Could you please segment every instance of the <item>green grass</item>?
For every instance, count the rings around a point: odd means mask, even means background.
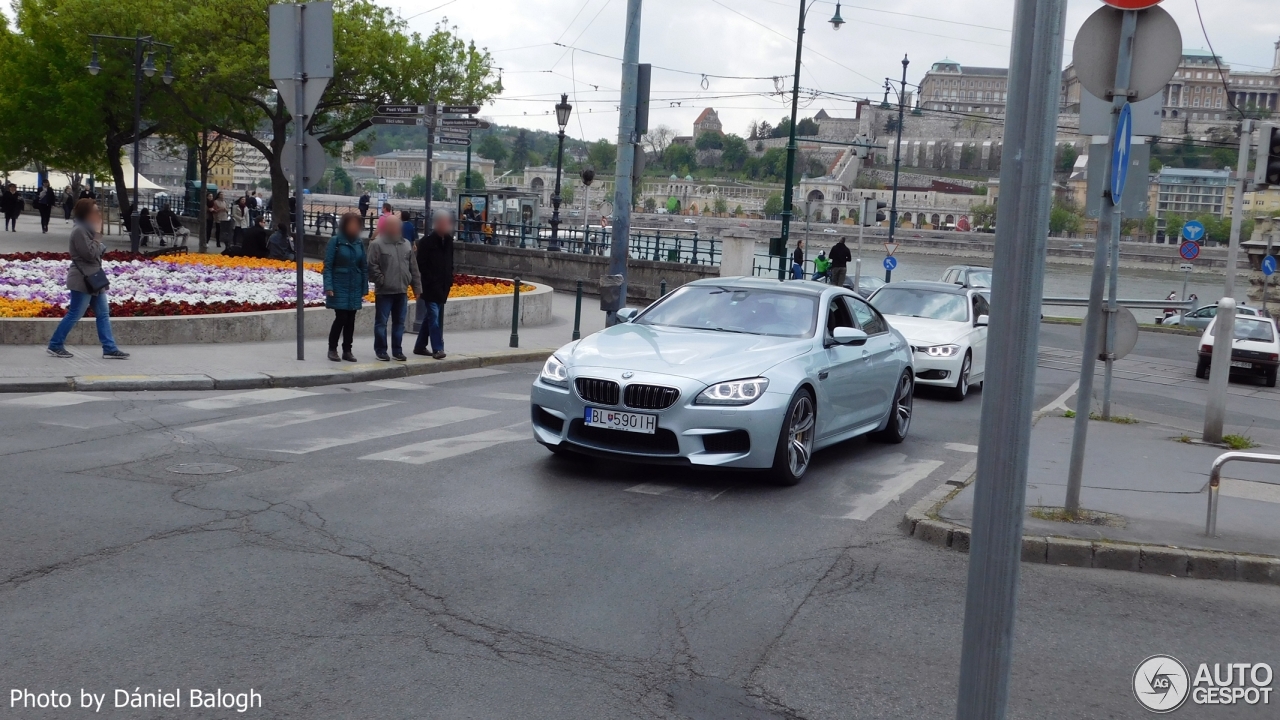
[[[1184,434],[1177,438],[1178,442],[1186,444],[1191,444],[1193,441],[1191,437],[1185,434]]]
[[[1130,415],[1125,416],[1113,416],[1107,421],[1119,424],[1138,424],[1140,421]],[[1098,412],[1090,412],[1090,420],[1099,421],[1105,420]],[[1072,410],[1066,410],[1062,413],[1064,418],[1076,418],[1076,412]]]
[[[1223,442],[1229,447],[1234,450],[1244,450],[1254,448],[1260,445],[1253,441],[1251,437],[1237,434],[1223,435]]]

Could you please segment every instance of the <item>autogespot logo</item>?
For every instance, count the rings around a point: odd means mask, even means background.
[[[1186,700],[1188,696],[1190,678],[1186,667],[1177,659],[1168,655],[1154,655],[1144,660],[1135,671],[1132,684],[1135,697],[1142,706],[1155,713],[1167,713],[1178,709]]]

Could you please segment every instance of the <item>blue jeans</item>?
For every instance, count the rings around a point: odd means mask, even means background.
[[[428,339],[433,352],[444,352],[444,347],[442,327],[443,303],[426,302],[426,315],[415,345],[415,352],[419,353],[426,352]]]
[[[804,273],[803,266],[798,263],[792,263],[792,279],[796,280],[800,280],[804,279]]]
[[[407,312],[407,293],[376,295],[375,300],[374,351],[376,355],[383,355],[387,353],[387,322],[390,315],[392,327],[391,336],[391,350],[394,355],[403,355],[402,341],[405,330],[405,323]]]
[[[89,307],[93,308],[99,341],[102,345],[104,353],[114,352],[118,350],[111,331],[107,294],[105,290],[96,295],[92,295],[72,290],[69,304],[66,313],[57,327],[48,345],[49,349],[56,350],[63,349],[67,336],[75,325],[84,315]]]

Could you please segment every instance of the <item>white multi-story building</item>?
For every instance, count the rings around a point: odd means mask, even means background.
[[[385,179],[388,189],[399,183],[408,184],[415,177],[424,176],[425,171],[426,151],[420,149],[395,151],[375,156],[375,172],[378,179]],[[441,150],[435,150],[432,159],[432,174],[435,181],[443,183],[448,187],[454,187],[460,178],[464,176],[467,163],[465,152]],[[484,158],[472,153],[471,164],[472,173],[477,172],[484,177],[486,184],[491,184],[494,174],[494,161]]]

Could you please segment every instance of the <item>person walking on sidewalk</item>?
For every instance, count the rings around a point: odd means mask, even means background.
[[[231,233],[232,222],[230,205],[225,199],[222,192],[218,191],[213,202],[213,206],[219,247],[225,241],[229,248],[232,242]]]
[[[72,215],[73,208],[77,199],[76,194],[70,186],[64,189],[63,194],[62,205],[64,212],[64,223],[70,223]]]
[[[408,305],[408,290],[411,286],[417,296],[422,296],[423,289],[420,273],[412,247],[402,234],[402,221],[394,215],[385,215],[379,220],[377,238],[370,243],[368,250],[369,275],[375,286],[375,306],[374,347],[376,358],[386,361],[393,357],[398,361],[407,361],[402,344]],[[387,324],[389,317],[392,325],[390,348],[392,354],[388,357]]]
[[[57,203],[56,196],[49,183],[46,180],[34,203],[39,213],[41,220],[42,233],[48,233],[48,226],[53,208]]]
[[[852,256],[846,244],[846,239],[842,236],[834,247],[833,247],[829,256],[831,262],[830,273],[830,284],[839,287],[843,286],[846,276],[848,263],[852,260]]]
[[[426,314],[413,351],[415,355],[430,355],[437,360],[446,358],[442,328],[445,306],[453,281],[453,264],[454,224],[452,216],[445,210],[437,210],[432,220],[432,232],[420,239],[416,245],[416,258],[423,290],[420,296],[425,301]],[[431,352],[427,353],[429,339]]]
[[[232,246],[243,247],[247,231],[252,227],[251,218],[248,205],[248,201],[246,197],[240,197],[236,202],[232,208],[233,236]],[[263,253],[265,253],[265,241],[262,248]]]
[[[97,205],[91,198],[78,200],[73,211],[74,224],[70,237],[69,251],[72,263],[67,273],[66,285],[70,291],[70,298],[66,312],[51,338],[47,349],[50,355],[60,358],[74,357],[65,348],[65,340],[75,325],[91,306],[94,313],[97,332],[104,359],[127,359],[130,355],[118,349],[111,331],[107,290],[110,282],[102,271],[101,258],[106,248],[101,239],[102,215]]]
[[[792,279],[796,280],[800,280],[804,279],[804,270],[803,266],[805,259],[805,255],[803,245],[803,241],[798,241],[791,257],[792,266],[791,269]]]
[[[0,193],[0,210],[3,214],[5,224],[3,229],[16,231],[16,223],[24,204],[21,196],[18,192],[17,187],[14,183],[8,183]]]
[[[345,213],[341,219],[338,233],[329,240],[326,248],[323,269],[323,280],[327,307],[335,311],[335,317],[329,335],[328,360],[336,361],[358,362],[352,351],[355,320],[368,290],[368,274],[365,249],[361,235],[363,221],[357,213]],[[343,354],[339,357],[337,350],[340,334],[342,339]]]

